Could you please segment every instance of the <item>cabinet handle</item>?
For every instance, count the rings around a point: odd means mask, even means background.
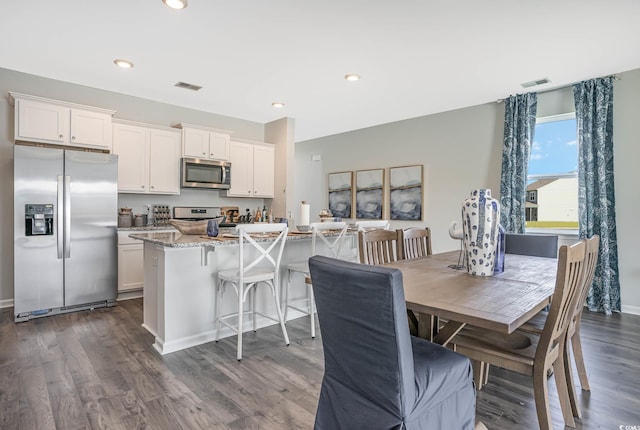
[[[144,189],[145,187],[145,185],[141,185],[141,188]]]
[[[61,139],[63,139],[64,135],[62,134],[60,134],[59,137]]]
[[[202,155],[206,155],[206,152],[203,152]]]
[[[154,188],[153,184],[152,186],[150,186],[151,189],[155,189]]]
[[[251,194],[251,192],[252,191],[248,190],[248,193]]]
[[[72,140],[75,140],[77,138],[74,136],[72,136]]]

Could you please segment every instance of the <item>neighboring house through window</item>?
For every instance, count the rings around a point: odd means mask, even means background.
[[[526,206],[526,228],[565,229],[578,229],[578,180],[577,176],[578,160],[575,113],[537,118],[533,144],[528,169],[528,174]]]

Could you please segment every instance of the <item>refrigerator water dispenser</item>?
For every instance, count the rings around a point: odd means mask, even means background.
[[[25,204],[25,236],[48,235],[53,235],[53,218],[54,204]]]

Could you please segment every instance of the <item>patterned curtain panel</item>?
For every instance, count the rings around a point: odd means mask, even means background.
[[[501,211],[501,223],[507,233],[525,233],[525,209],[527,173],[531,147],[534,135],[537,106],[537,93],[528,93],[509,97],[505,102],[504,142],[502,158],[501,189],[500,197]]]
[[[599,258],[593,282],[587,300],[587,304],[590,310],[608,313],[621,310],[618,264],[616,222],[615,217],[613,146],[613,77],[607,77],[582,82],[573,86],[576,111],[579,158],[579,231],[581,239],[596,234],[600,236]]]

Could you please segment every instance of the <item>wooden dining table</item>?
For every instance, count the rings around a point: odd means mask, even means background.
[[[557,259],[510,254],[506,254],[505,259],[504,271],[487,277],[469,275],[465,269],[459,270],[448,267],[458,262],[458,252],[454,251],[410,260],[403,260],[383,265],[387,267],[397,268],[402,272],[405,297],[407,309],[412,310],[418,318],[418,335],[437,343],[445,345],[467,324],[503,333],[510,334],[549,304],[554,290],[557,267]],[[443,320],[447,320],[443,325],[439,323]]]

